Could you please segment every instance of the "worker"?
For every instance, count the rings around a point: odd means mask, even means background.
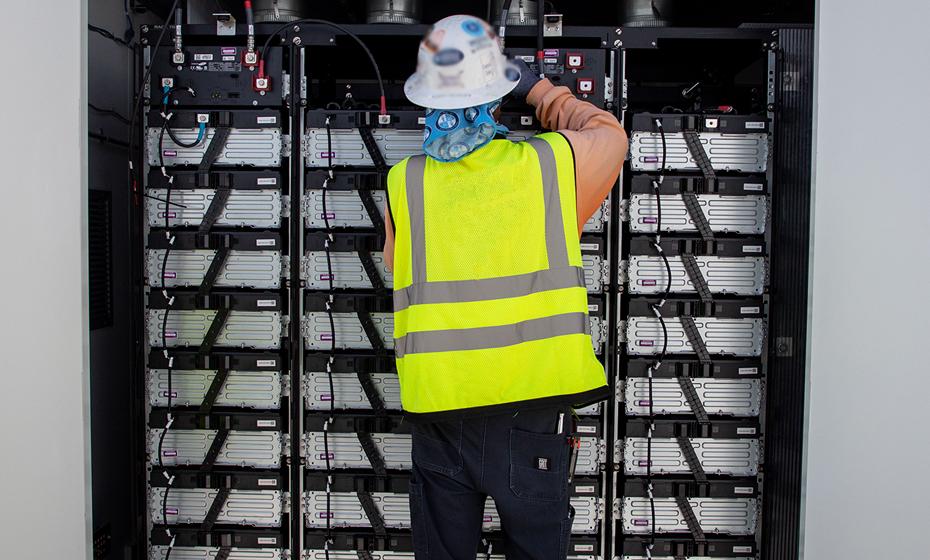
[[[504,531],[508,559],[565,559],[572,525],[569,484],[577,441],[574,434],[573,408],[599,402],[609,396],[606,375],[592,348],[579,235],[585,222],[596,212],[616,182],[627,150],[627,137],[615,117],[531,72],[524,61],[508,61],[491,26],[474,16],[455,15],[437,22],[420,44],[417,69],[404,86],[409,101],[426,109],[422,154],[406,158],[389,171],[385,255],[394,277],[394,342],[404,416],[411,422],[413,470],[409,490],[416,560],[475,560],[483,525],[496,519]],[[533,105],[540,125],[550,131],[517,143],[506,138],[507,129],[497,122],[502,99],[507,95]],[[489,495],[497,506],[484,511]]]

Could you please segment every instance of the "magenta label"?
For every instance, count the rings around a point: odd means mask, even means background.
[[[655,224],[657,223],[657,219],[653,217],[647,217],[642,219],[642,223],[647,224]]]
[[[165,338],[176,338],[177,336],[177,332],[173,331],[166,331],[165,334]]]
[[[336,215],[334,212],[328,212],[324,214],[321,214],[321,219],[335,219]]]
[[[327,274],[323,274],[318,278],[321,280],[325,280],[327,281],[333,279],[333,275]]]
[[[328,159],[331,158],[335,158],[335,153],[333,152],[320,152],[320,158]]]
[[[177,451],[175,450],[166,450],[162,452],[163,457],[176,457],[177,455]]]
[[[642,460],[638,461],[638,466],[642,467],[649,466],[651,463],[651,461],[645,460]]]
[[[632,523],[636,526],[644,526],[648,525],[648,521],[644,519],[634,519]]]
[[[320,336],[320,340],[325,341],[332,341],[333,339],[333,334],[331,333],[325,333]]]
[[[653,279],[647,279],[645,280],[641,280],[640,282],[642,286],[655,286],[657,282]]]
[[[646,163],[658,163],[658,157],[654,156],[645,156],[642,160]]]
[[[650,405],[650,401],[648,400],[638,400],[640,401],[635,401],[637,402],[637,406],[648,406]]]
[[[169,507],[165,510],[168,515],[178,515],[178,509],[176,508]]]
[[[175,272],[170,271],[166,271],[163,273],[163,277],[167,279],[169,278],[173,279],[177,276]]]
[[[654,346],[654,341],[650,340],[642,340],[638,341],[638,346],[650,347]]]
[[[483,521],[484,523],[488,523],[492,522],[493,518],[491,515],[484,515],[483,517]]]
[[[178,397],[178,393],[176,391],[172,391],[170,395],[172,399],[173,398],[177,398]],[[163,391],[162,394],[162,396],[167,398],[169,395],[167,391]]]
[[[333,460],[334,458],[334,453],[324,453],[319,455],[319,459],[324,460]]]
[[[558,56],[560,50],[556,49],[545,49],[544,51],[544,55],[545,57],[549,57]]]
[[[235,55],[237,51],[238,50],[234,47],[222,47],[221,51],[223,55]]]
[[[175,157],[177,156],[177,152],[172,150],[163,150],[163,155],[167,157]]]
[[[332,395],[330,394],[322,394],[319,399],[321,401],[327,402],[328,401],[332,401],[333,399]]]
[[[331,512],[319,512],[317,515],[318,518],[323,519],[332,519],[335,515]]]

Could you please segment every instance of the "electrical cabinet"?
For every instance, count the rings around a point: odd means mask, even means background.
[[[293,25],[257,24],[250,39],[247,27],[188,24],[171,28],[158,46],[160,27],[147,28],[141,60],[150,65],[134,146],[134,256],[139,417],[136,434],[143,472],[138,474],[139,558],[183,560],[413,559],[408,489],[411,466],[410,425],[403,421],[393,347],[393,276],[384,256],[387,172],[392,164],[422,152],[423,112],[405,101],[401,85],[415,64],[414,50],[425,28],[407,25],[331,27],[297,21]],[[784,168],[808,156],[781,136],[778,93],[784,90],[774,28],[718,29],[628,28],[566,25],[545,38],[541,67],[553,82],[616,116],[630,137],[630,155],[611,194],[583,226],[580,236],[592,344],[611,385],[613,398],[575,411],[579,445],[571,498],[574,516],[568,557],[579,560],[774,558],[771,539],[792,538],[791,513],[781,520],[768,514],[770,492],[789,502],[792,482],[790,460],[793,448],[767,416],[768,403],[797,389],[772,382],[773,361],[802,341],[781,338],[778,324],[801,305],[775,290],[798,255],[782,253],[786,188]],[[508,100],[499,117],[511,141],[527,140],[542,130],[531,107]],[[485,506],[479,558],[504,559],[508,545],[492,499]],[[507,51],[540,70],[529,27],[507,35]],[[373,79],[349,32],[374,48],[384,84]],[[385,89],[386,111],[380,111],[380,84]],[[810,57],[797,38],[796,57]],[[409,61],[391,55],[409,47]]]

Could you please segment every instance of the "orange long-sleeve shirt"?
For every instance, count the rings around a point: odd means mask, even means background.
[[[628,149],[627,135],[613,115],[575,97],[567,87],[561,86],[557,87],[545,78],[534,86],[527,97],[527,102],[536,108],[536,117],[545,129],[561,132],[568,140],[573,150],[575,167],[578,229],[579,235],[585,223],[597,210],[609,193],[618,177]],[[393,269],[394,235],[389,213],[385,210],[385,232],[384,258],[389,268]]]

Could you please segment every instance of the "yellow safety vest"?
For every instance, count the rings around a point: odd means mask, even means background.
[[[392,167],[388,177],[388,193],[395,234],[394,271],[394,341],[403,408],[408,415],[434,418],[467,412],[489,413],[510,408],[554,404],[581,406],[604,399],[608,392],[605,373],[592,348],[587,297],[577,227],[573,155],[566,139],[558,133],[544,133],[520,144],[499,138],[454,163],[443,163],[424,156],[412,156]]]

